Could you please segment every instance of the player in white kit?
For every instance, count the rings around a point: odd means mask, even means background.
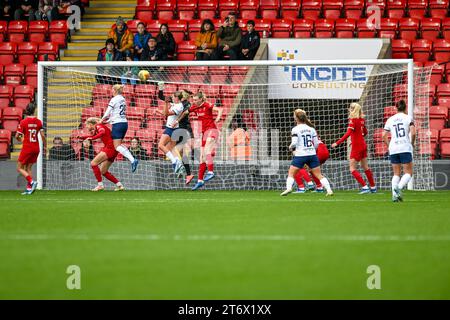
[[[401,190],[407,185],[411,178],[413,173],[413,146],[415,142],[416,134],[414,123],[412,117],[406,113],[407,105],[403,99],[396,103],[397,113],[389,118],[386,122],[384,129],[383,140],[389,149],[389,155],[393,170],[392,187],[392,200],[395,202],[403,201]],[[402,167],[404,173],[402,177],[400,178]],[[389,142],[389,132],[391,136],[391,138]]]
[[[333,195],[328,179],[321,174],[320,163],[316,153],[316,150],[319,145],[319,142],[316,131],[307,116],[305,111],[301,109],[296,109],[294,112],[294,118],[297,124],[292,130],[292,139],[289,150],[294,152],[294,156],[290,166],[286,183],[286,190],[279,195],[285,196],[292,192],[293,186],[295,180],[294,178],[298,171],[306,165],[310,168],[312,174],[318,178],[327,192],[327,196]]]
[[[131,162],[132,173],[136,171],[139,161],[133,157],[133,156],[126,146],[122,145],[122,141],[125,136],[128,129],[128,124],[126,116],[126,103],[125,99],[122,95],[123,91],[123,85],[116,84],[112,87],[113,97],[110,101],[106,111],[102,118],[102,123],[106,123],[110,122],[112,125],[112,137],[115,149]]]

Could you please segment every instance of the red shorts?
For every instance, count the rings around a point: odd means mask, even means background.
[[[219,133],[218,129],[214,128],[213,129],[209,129],[204,132],[202,132],[202,147],[205,147],[206,143],[206,142],[208,138],[217,140],[219,136]]]
[[[104,152],[107,155],[108,161],[113,162],[114,162],[116,157],[117,157],[118,153],[115,149],[110,148],[106,147],[103,147],[100,152]]]
[[[356,150],[354,149],[351,150],[350,159],[354,159],[354,160],[359,162],[360,161],[365,158],[367,158],[367,148],[363,149]]]
[[[327,147],[324,143],[320,143],[317,149],[317,154],[320,164],[322,164],[326,162],[326,161],[329,157],[329,151]]]
[[[32,164],[36,163],[39,155],[39,150],[35,150],[23,149],[22,150],[19,156],[18,160],[22,165]]]

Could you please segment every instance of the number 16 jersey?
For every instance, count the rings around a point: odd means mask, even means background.
[[[411,143],[410,136],[410,126],[414,124],[412,118],[408,115],[404,113],[397,113],[389,118],[386,122],[384,129],[385,130],[391,133],[391,138],[389,146],[389,153],[390,155],[402,153],[413,153],[413,147]]]
[[[318,139],[317,134],[315,129],[305,124],[300,124],[292,129],[292,138],[295,148],[294,156],[300,157],[307,156],[316,155],[316,148],[314,147],[318,145]]]

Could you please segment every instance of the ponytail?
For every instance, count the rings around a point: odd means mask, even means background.
[[[303,123],[309,126],[310,127],[315,128],[314,124],[313,124],[307,116],[306,112],[302,109],[296,109],[294,112],[294,114],[298,122]]]

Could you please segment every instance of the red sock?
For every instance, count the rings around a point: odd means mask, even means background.
[[[297,184],[298,188],[304,188],[304,185],[301,172],[302,171],[298,171],[294,178]]]
[[[24,178],[27,180],[27,181],[30,186],[32,182],[33,181],[31,176],[29,175]]]
[[[206,156],[206,160],[208,171],[212,171],[211,172],[214,170],[213,157],[211,154]]]
[[[312,177],[316,185],[316,189],[317,188],[319,189],[323,187],[320,181],[316,176],[312,175]]]
[[[375,187],[375,183],[371,169],[369,169],[365,171],[365,175],[366,175],[368,180],[371,187]]]
[[[92,165],[91,167],[98,182],[102,182],[102,175],[99,167],[97,166],[99,165]]]
[[[108,171],[109,172],[104,173],[103,176],[113,183],[116,184],[120,181],[113,175]]]
[[[352,171],[351,173],[358,182],[362,187],[366,185],[366,184],[359,172],[356,170]]]
[[[198,180],[203,180],[206,169],[206,163],[201,163],[199,167],[199,171]]]
[[[308,183],[312,182],[311,181],[311,178],[308,171],[306,169],[302,168],[299,172],[301,172],[303,179]]]

